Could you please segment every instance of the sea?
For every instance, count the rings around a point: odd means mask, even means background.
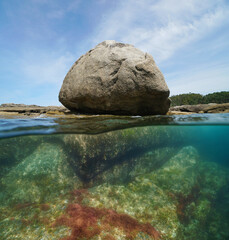
[[[149,240],[229,240],[229,112],[219,114],[201,114],[158,116],[140,116],[78,115],[74,118],[68,117],[47,117],[42,115],[31,118],[6,118],[0,115],[0,240],[83,240],[87,239],[98,240],[136,240],[140,239]]]

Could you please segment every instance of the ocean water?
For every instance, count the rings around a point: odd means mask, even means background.
[[[45,118],[41,117],[29,119],[0,119],[0,240],[24,239],[47,240],[82,240],[89,239],[108,240],[121,239],[208,240],[229,240],[229,114],[196,114],[198,115],[174,116],[127,117],[111,116],[79,116],[75,118]]]

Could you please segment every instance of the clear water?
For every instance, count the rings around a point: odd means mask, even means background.
[[[36,239],[49,240],[102,239],[106,240],[123,239],[214,240],[229,240],[229,114],[200,114],[183,116],[126,117],[96,116],[80,117],[76,119],[54,118],[12,119],[0,119],[0,240],[18,239]]]

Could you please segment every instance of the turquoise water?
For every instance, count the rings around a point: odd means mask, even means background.
[[[76,119],[54,118],[12,119],[0,119],[0,236],[0,240],[17,239],[63,239],[67,240],[84,239],[97,239],[112,240],[117,239],[212,240],[229,240],[229,114],[201,114],[182,116],[125,117],[103,116],[80,116]]]

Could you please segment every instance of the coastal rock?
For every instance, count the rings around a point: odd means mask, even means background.
[[[16,116],[20,117],[27,116],[32,116],[30,117],[38,116],[41,114],[51,114],[49,115],[56,114],[54,115],[68,114],[69,112],[69,110],[62,106],[43,106],[31,105],[19,104],[9,103],[5,103],[0,105],[0,118],[9,118],[11,114],[11,116]]]
[[[220,104],[214,103],[208,103],[210,104],[205,104],[189,105],[175,106],[170,108],[170,111],[178,111],[184,113],[184,112],[189,113],[228,113],[229,111],[229,103],[224,103]]]
[[[67,74],[62,85],[59,95],[59,99],[62,104],[69,109],[84,113],[94,113],[98,114],[105,113],[125,115],[141,115],[166,114],[170,106],[169,91],[164,78],[158,67],[156,65],[152,56],[137,49],[133,46],[129,44],[124,44],[112,40],[106,41],[99,44],[77,60]]]
[[[90,118],[93,122],[96,118],[100,124],[104,119],[113,118],[123,120],[123,116],[98,115],[79,114],[66,108],[62,106],[40,106],[32,105],[16,104],[11,103],[7,104],[0,104],[0,119],[9,119],[14,118],[12,119],[23,118],[31,118],[41,116],[39,115],[50,117],[54,117],[58,119],[65,118],[71,119],[75,118],[77,122],[78,121],[77,125],[81,125],[79,129],[83,129],[85,124],[85,123],[80,120],[83,118],[88,122],[86,123],[90,124],[88,121]],[[167,115],[187,115],[195,113],[229,113],[229,103],[225,103],[219,104],[212,103],[210,104],[186,105],[178,106],[171,107],[167,113]],[[132,116],[125,116],[126,121],[129,121],[128,126],[137,126],[139,121],[143,125],[151,124],[151,120],[156,116],[145,116],[144,119],[140,118],[132,118]],[[173,120],[170,118],[165,118],[161,115],[160,122],[167,123]],[[107,127],[109,127],[109,130],[114,130],[110,123]],[[124,125],[128,125],[125,122]],[[89,130],[87,127],[87,131]],[[101,125],[105,126],[104,124]]]

